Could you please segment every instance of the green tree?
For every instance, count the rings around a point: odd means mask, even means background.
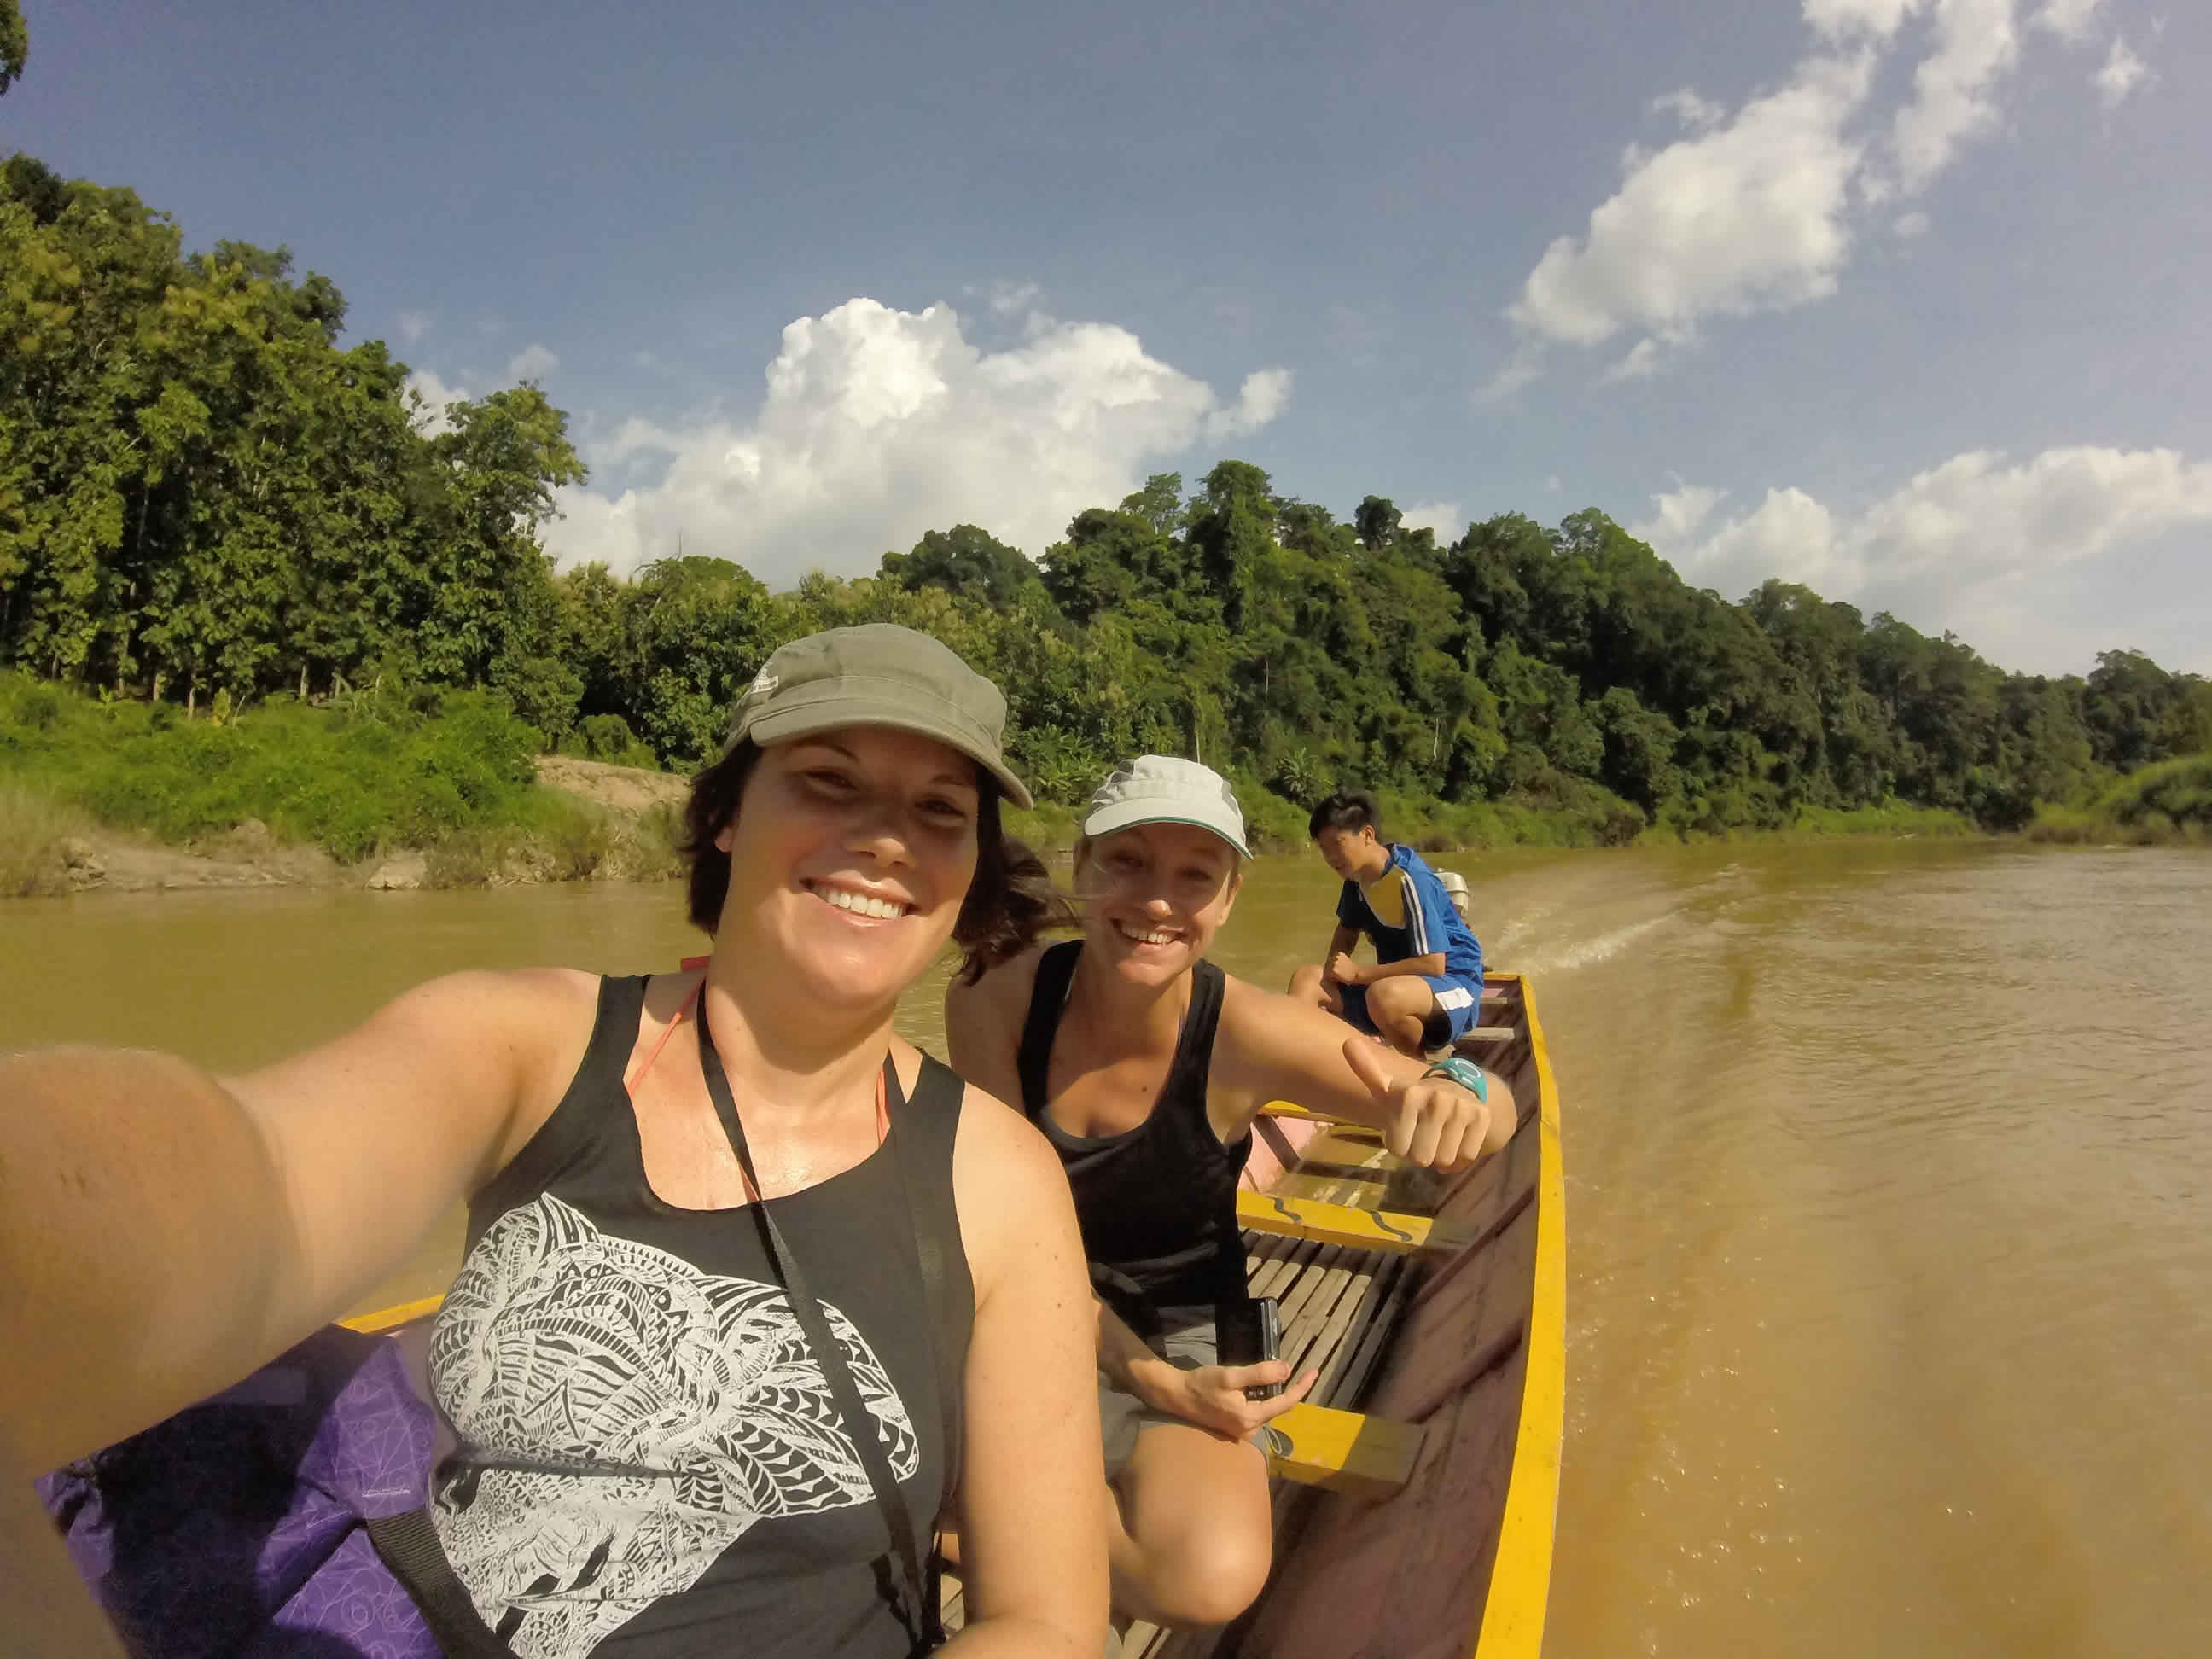
[[[1389,499],[1370,495],[1362,500],[1353,520],[1358,540],[1362,547],[1371,552],[1389,545],[1399,532],[1402,514]]]
[[[1143,488],[1125,497],[1119,506],[1119,511],[1144,519],[1157,533],[1164,537],[1176,535],[1183,526],[1184,509],[1182,499],[1182,480],[1181,473],[1170,472],[1151,475]]]
[[[928,531],[908,554],[885,553],[879,572],[909,591],[932,586],[995,606],[1011,605],[1024,589],[1039,582],[1036,568],[1024,555],[974,525],[962,524],[949,532]]]
[[[27,58],[27,32],[17,0],[0,0],[0,94],[3,94],[22,76]]]

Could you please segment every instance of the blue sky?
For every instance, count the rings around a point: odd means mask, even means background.
[[[2008,667],[2079,672],[2114,645],[2212,672],[2212,302],[2209,299],[2212,15],[2172,0],[1562,0],[1553,4],[813,6],[25,3],[33,48],[26,79],[0,101],[0,142],[172,211],[196,246],[224,236],[287,246],[347,292],[353,335],[387,338],[433,402],[536,376],[565,410],[593,474],[548,537],[563,561],[720,552],[781,586],[811,566],[856,574],[929,527],[969,520],[1040,554],[1077,509],[1233,454],[1343,515],[1372,491],[1455,535],[1470,517],[1601,507],[1646,537],[1692,580],[1736,598],[1771,574],[1963,637]]]

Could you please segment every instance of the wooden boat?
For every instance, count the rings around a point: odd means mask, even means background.
[[[1540,1648],[1548,1589],[1563,1430],[1565,1224],[1558,1097],[1531,988],[1518,974],[1489,974],[1479,1025],[1461,1048],[1510,1083],[1520,1124],[1507,1151],[1453,1178],[1401,1165],[1368,1129],[1326,1121],[1287,1102],[1268,1107],[1240,1200],[1252,1291],[1279,1301],[1286,1359],[1322,1375],[1310,1398],[1276,1420],[1288,1440],[1277,1456],[1275,1571],[1255,1607],[1225,1631],[1164,1631],[1138,1623],[1121,1635],[1123,1659],[1534,1659]],[[417,1352],[440,1298],[431,1297],[348,1322],[356,1330],[395,1332]],[[947,1619],[958,1620],[959,1586],[948,1579]]]

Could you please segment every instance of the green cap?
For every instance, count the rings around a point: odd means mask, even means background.
[[[908,731],[934,739],[970,757],[991,773],[1014,805],[1028,809],[1033,803],[1027,788],[1007,765],[1000,750],[1006,706],[1000,690],[943,643],[918,631],[894,624],[873,623],[820,631],[783,646],[770,656],[733,710],[727,744],[748,738],[764,747],[847,726],[876,726]]]

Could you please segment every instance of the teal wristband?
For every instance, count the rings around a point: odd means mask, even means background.
[[[1487,1103],[1487,1082],[1482,1070],[1473,1062],[1457,1056],[1451,1056],[1430,1063],[1423,1076],[1439,1076],[1449,1079],[1472,1091],[1480,1102]]]

